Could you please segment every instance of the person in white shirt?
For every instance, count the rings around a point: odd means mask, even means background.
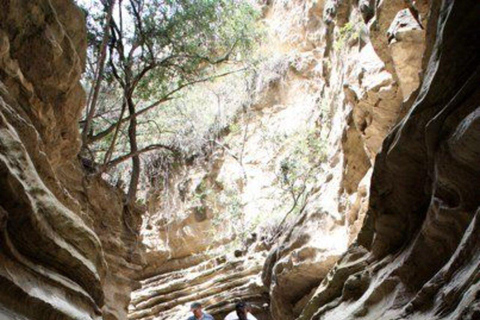
[[[235,309],[235,310],[230,313],[226,316],[224,320],[258,320],[251,313],[251,306],[244,302],[240,302],[236,304]]]

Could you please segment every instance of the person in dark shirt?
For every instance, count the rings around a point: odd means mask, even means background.
[[[193,303],[192,302],[191,309],[193,316],[189,317],[188,320],[215,320],[210,314],[203,312],[201,303],[197,302]]]

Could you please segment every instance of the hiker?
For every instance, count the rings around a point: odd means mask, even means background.
[[[198,302],[196,302],[191,304],[191,310],[193,314],[193,316],[189,317],[188,320],[214,320],[214,319],[211,315],[204,312],[203,312],[202,308],[202,304]]]
[[[238,302],[235,307],[235,311],[233,311],[226,316],[225,320],[257,320],[251,313],[251,307],[248,303],[242,302]]]

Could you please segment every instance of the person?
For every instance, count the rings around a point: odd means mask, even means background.
[[[258,320],[251,313],[251,307],[248,303],[242,302],[238,302],[235,307],[235,310],[230,313],[226,316],[224,320]]]
[[[210,314],[203,312],[203,308],[201,303],[197,302],[195,302],[191,304],[191,311],[193,314],[193,316],[189,317],[188,320],[214,320],[214,319]]]

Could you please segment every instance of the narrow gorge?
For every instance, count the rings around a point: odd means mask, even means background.
[[[167,151],[141,153],[142,169],[136,202],[131,200],[131,191],[119,177],[115,182],[105,169],[109,162],[99,163],[85,151],[85,108],[93,100],[83,78],[91,62],[87,47],[93,36],[83,0],[0,0],[0,319],[37,320],[89,319],[120,320],[187,320],[191,315],[190,304],[200,302],[215,319],[223,319],[241,300],[249,303],[258,320],[339,320],[354,319],[383,320],[480,319],[480,188],[480,2],[469,0],[252,0],[259,37],[248,73],[239,73],[198,84],[210,97],[209,103],[190,99],[196,113],[192,128],[200,127],[201,115],[216,109],[213,122],[221,123],[220,130],[203,129],[199,150],[187,155],[170,146]],[[122,71],[129,80],[128,63],[123,61],[121,73],[114,69],[113,50],[125,50],[116,43],[120,27],[105,23],[105,43],[106,69],[119,79]],[[111,149],[118,134],[130,135],[131,128],[122,128],[122,118],[132,102],[125,98],[117,127],[109,123]],[[101,17],[123,16],[110,0],[112,9]],[[141,152],[131,149],[127,160],[137,159]],[[123,1],[134,14],[136,1]],[[216,1],[187,0],[188,5]],[[152,113],[142,123],[155,122]],[[154,76],[150,86],[161,86]],[[220,61],[231,59],[231,50]],[[187,123],[176,124],[186,132]],[[129,92],[126,80],[121,92]],[[242,1],[224,0],[239,6]]]

